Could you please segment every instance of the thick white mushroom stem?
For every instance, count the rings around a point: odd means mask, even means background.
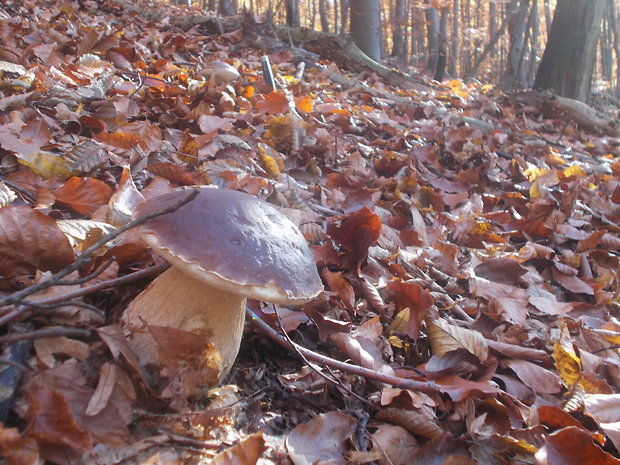
[[[227,375],[238,353],[243,331],[246,301],[245,297],[215,288],[186,274],[173,266],[151,283],[129,306],[124,313],[122,319],[128,334],[130,345],[138,357],[142,366],[149,364],[159,365],[158,345],[146,327],[152,325],[174,328],[198,334],[205,334],[205,343],[211,342],[221,355],[219,382]]]

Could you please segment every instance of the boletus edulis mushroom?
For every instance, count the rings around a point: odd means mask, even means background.
[[[152,250],[170,263],[171,267],[152,282],[126,309],[123,319],[130,341],[142,364],[157,363],[157,344],[146,327],[150,325],[169,327],[204,335],[221,356],[219,382],[228,373],[238,353],[243,330],[246,298],[281,304],[299,305],[316,297],[323,289],[312,254],[303,236],[293,223],[269,204],[245,193],[224,189],[202,188],[196,198],[173,212],[152,219],[140,226],[140,234]],[[139,205],[135,213],[136,218],[173,205],[189,194],[187,190],[180,190],[153,198]]]

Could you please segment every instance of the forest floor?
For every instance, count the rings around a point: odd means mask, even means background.
[[[216,33],[197,22],[181,29],[174,21],[198,12],[165,4],[132,3],[131,11],[115,1],[7,0],[0,8],[0,244],[1,405],[0,449],[7,464],[256,464],[376,463],[381,465],[620,464],[620,336],[619,305],[620,235],[620,139],[584,130],[564,114],[550,114],[494,89],[492,84],[426,81],[420,74],[411,86],[393,87],[375,73],[349,69],[277,40],[266,49],[256,32],[269,24],[260,16],[236,16],[238,27]],[[139,202],[184,186],[207,184],[245,192],[270,202],[298,225],[311,247],[326,290],[316,299],[295,309],[251,302],[240,354],[223,387],[205,387],[209,366],[171,344],[157,366],[144,367],[131,349],[120,321],[125,309],[164,266],[128,226]],[[273,91],[264,79],[260,57],[268,52],[277,86]],[[239,74],[222,72],[224,61]]]

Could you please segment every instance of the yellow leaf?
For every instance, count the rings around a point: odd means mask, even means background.
[[[532,184],[529,191],[530,199],[535,199],[540,197],[541,195],[539,183],[535,181]]]
[[[565,177],[577,176],[578,177],[586,177],[587,175],[586,171],[580,166],[578,165],[571,165],[565,169],[563,173]]]
[[[409,323],[410,313],[410,309],[407,307],[402,310],[396,315],[391,323],[387,329],[388,334],[392,334],[396,333],[401,334],[406,334],[408,329]]]
[[[74,173],[72,169],[72,162],[64,157],[47,152],[36,152],[38,153],[24,154],[16,153],[15,155],[20,163],[28,167],[37,174],[47,179],[58,176],[64,179],[71,177]]]
[[[565,386],[570,389],[581,379],[581,363],[579,358],[575,352],[571,341],[569,331],[564,320],[559,320],[560,328],[560,337],[555,343],[553,349],[553,358],[556,369]]]
[[[524,171],[524,175],[527,176],[529,181],[531,182],[538,178],[539,177],[544,175],[548,173],[549,171],[550,170],[544,168],[540,168],[532,167],[534,168],[529,168]]]

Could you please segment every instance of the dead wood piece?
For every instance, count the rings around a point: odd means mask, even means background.
[[[513,96],[517,101],[540,108],[545,117],[563,117],[572,119],[580,128],[613,137],[620,137],[620,128],[618,122],[599,112],[581,101],[551,94],[548,92],[529,92]]]

